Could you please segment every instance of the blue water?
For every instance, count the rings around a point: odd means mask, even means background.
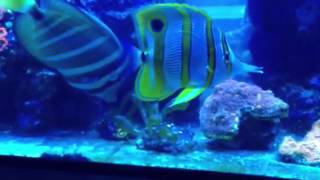
[[[54,65],[42,61],[25,46],[16,27],[17,21],[23,14],[7,10],[0,10],[0,155],[42,158],[49,154],[55,157],[73,156],[96,162],[145,166],[176,168],[246,174],[293,179],[320,179],[320,142],[317,122],[320,118],[320,65],[318,61],[320,57],[320,2],[316,0],[258,0],[136,0],[68,0],[67,2],[79,12],[85,11],[113,32],[123,51],[115,66],[81,78],[72,80],[89,84],[106,74],[116,72],[116,67],[127,60],[131,64],[126,69],[113,76],[110,84],[122,83],[117,90],[107,92],[103,95],[97,95],[98,90],[86,90],[72,85],[71,80]],[[165,111],[168,104],[179,92],[161,101],[149,102],[139,99],[134,89],[136,76],[141,66],[141,53],[138,46],[138,33],[134,27],[133,14],[141,8],[161,3],[186,3],[202,10],[213,20],[214,26],[224,32],[230,48],[241,61],[263,68],[264,73],[233,77],[234,81],[223,81],[216,84],[190,102],[188,107],[174,112]],[[217,59],[224,57],[223,52],[217,51]],[[65,42],[65,48],[75,45],[70,42]],[[215,43],[215,47],[222,47],[220,41]],[[294,140],[291,144],[286,141],[289,137]],[[116,52],[110,48],[104,52]],[[86,34],[78,38],[89,38]],[[109,102],[110,98],[116,101]]]

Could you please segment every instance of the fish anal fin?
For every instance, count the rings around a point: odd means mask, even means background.
[[[201,87],[197,88],[187,88],[182,91],[174,100],[170,106],[171,107],[178,106],[178,105],[186,103],[192,100],[197,97],[204,92],[206,88],[204,87]]]

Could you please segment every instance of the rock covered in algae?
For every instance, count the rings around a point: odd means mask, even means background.
[[[312,128],[303,139],[304,140],[299,141],[295,140],[292,136],[286,136],[281,144],[279,148],[279,153],[282,160],[289,162],[299,163],[303,164],[314,165],[320,165],[320,119],[313,124]]]
[[[212,140],[229,140],[234,138],[239,135],[240,125],[243,127],[242,123],[249,123],[255,121],[255,123],[259,122],[263,123],[267,121],[272,123],[279,122],[279,119],[287,116],[289,106],[283,101],[275,96],[271,91],[262,89],[258,86],[232,80],[228,80],[220,84],[215,87],[212,94],[205,101],[200,110],[200,124],[205,136]],[[251,119],[251,121],[247,121],[247,119]],[[250,127],[250,123],[249,125],[244,127]]]
[[[194,136],[194,132],[187,128],[182,128],[178,127],[171,123],[160,122],[159,124],[146,127],[143,132],[142,137],[137,140],[136,144],[139,149],[143,149],[169,153],[183,153],[191,151],[195,147]]]

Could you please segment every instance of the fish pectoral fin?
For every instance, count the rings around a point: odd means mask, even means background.
[[[159,80],[155,78],[153,70],[150,65],[146,64],[143,64],[141,68],[136,79],[135,84],[135,93],[139,99],[143,100],[144,101],[160,101],[172,95],[175,92],[168,89],[164,86],[164,83]]]
[[[206,88],[202,87],[200,88],[187,88],[185,89],[177,96],[169,107],[173,107],[184,103],[187,103],[197,97],[204,92]]]

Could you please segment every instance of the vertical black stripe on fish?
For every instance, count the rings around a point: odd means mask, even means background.
[[[125,83],[126,79],[125,78],[121,78],[116,81],[111,82],[105,89],[101,89],[100,91],[93,92],[88,90],[84,90],[90,94],[105,100],[108,103],[113,103],[117,102],[122,95],[118,93],[121,88],[125,88]]]
[[[39,45],[39,49],[48,48],[49,46],[56,45],[56,43],[63,42],[69,37],[70,37],[79,33],[80,34],[84,32],[86,30],[90,28],[89,26],[84,24],[85,25],[81,25],[68,30],[63,33],[49,39],[45,41],[40,44]]]
[[[37,27],[39,30],[35,35],[36,39],[37,37],[45,35],[47,33],[53,29],[51,28],[55,28],[60,26],[63,22],[68,20],[69,17],[67,16],[61,16],[54,19],[52,16],[51,18],[47,18],[40,22]]]
[[[175,22],[173,26],[172,24],[166,27],[166,34],[164,42],[165,42],[164,53],[164,57],[163,68],[165,80],[165,84],[167,84],[167,88],[174,91],[180,88],[182,80],[182,74],[183,70],[182,66],[183,60],[183,35],[182,31],[184,22],[183,18],[180,13],[176,10],[174,10],[170,9],[170,12],[166,12],[168,17],[173,16],[175,16],[180,17],[175,19]]]
[[[190,62],[190,85],[206,85],[208,77],[207,69],[209,65],[208,62],[208,40],[206,30],[207,32],[207,19],[205,15],[197,9],[193,10],[188,8],[188,12],[191,18],[192,24],[191,44],[190,57],[191,55]]]
[[[90,53],[95,52],[96,48],[98,48],[105,43],[106,43],[106,38],[102,37],[100,38],[93,40],[95,41],[87,42],[89,43],[85,45],[76,49],[70,50],[72,51],[65,52],[58,54],[46,57],[45,60],[51,62],[62,62],[70,60],[74,60],[75,58],[79,58],[82,56],[83,56],[89,52]]]
[[[229,46],[227,42],[226,37],[224,32],[221,32],[221,38],[223,50],[224,58],[223,63],[224,61],[227,71],[228,75],[230,76],[232,72],[232,65],[231,56],[230,58],[231,54],[229,48]]]
[[[84,24],[73,18],[67,15],[53,14],[52,13],[45,16],[47,17],[40,21],[35,21],[36,25],[35,27],[36,31],[34,35],[35,40],[38,41],[42,42],[60,35],[69,30],[73,28]]]
[[[125,79],[124,86],[125,87],[120,88],[117,93],[119,96],[118,95],[118,100],[116,103],[112,104],[112,107],[116,108],[115,113],[118,114],[125,115],[125,116],[133,119],[137,119],[140,115],[139,109],[136,101],[140,101],[134,97],[134,81],[137,73],[133,70],[127,70],[120,78]],[[131,67],[131,65],[128,66]]]
[[[161,87],[159,88],[164,88],[165,84],[164,69],[163,70],[164,65],[165,49],[165,38],[167,34],[167,30],[165,29],[158,35],[160,36],[159,40],[155,42],[155,47],[153,51],[154,57],[154,68],[156,75],[154,76],[158,79],[155,79],[156,82],[160,82],[159,83]]]
[[[209,65],[208,70],[208,78],[207,85],[205,86],[210,86],[212,83],[214,78],[216,65],[216,55],[214,42],[213,27],[213,22],[211,18],[207,15],[207,30],[208,48],[208,62]]]
[[[45,58],[48,62],[50,64],[54,66],[59,66],[60,68],[67,69],[86,66],[90,65],[94,62],[102,61],[109,57],[111,61],[115,59],[114,57],[122,53],[123,50],[122,47],[118,46],[117,42],[111,38],[103,37],[99,37],[95,38],[90,38],[90,40],[86,42],[83,42],[83,44],[79,44],[69,43],[69,39],[64,45],[58,46],[61,47],[60,53],[57,53],[52,56],[49,56]],[[70,39],[77,38],[76,36]],[[82,39],[79,36],[78,39]],[[53,59],[47,59],[51,57]]]
[[[123,53],[123,51],[116,51],[111,54],[111,55],[98,60],[92,60],[92,64],[87,65],[79,67],[64,69],[59,69],[59,72],[65,76],[71,77],[74,76],[81,76],[83,75],[88,76],[86,75],[103,69],[104,69],[108,66],[110,70],[113,70],[115,67],[114,63],[115,64],[120,64],[121,62],[121,56]]]
[[[90,91],[90,93],[93,93],[97,91],[101,91],[105,86],[108,86],[108,83],[113,82],[119,79],[123,73],[127,68],[129,64],[129,60],[127,60],[123,62],[123,64],[116,69],[115,69],[111,72],[103,76],[84,83],[68,83],[72,86],[76,88],[88,91]]]
[[[208,77],[207,81],[206,86],[210,86],[214,78],[216,66],[216,56],[214,40],[213,29],[212,30],[213,25],[213,21],[211,17],[205,12],[196,8],[186,5],[185,5],[186,7],[192,11],[193,11],[197,12],[201,14],[205,17],[207,22],[206,25],[206,31],[208,51],[208,59],[207,57],[208,63],[209,65],[207,69],[208,73]]]
[[[94,29],[89,29],[84,32],[80,32],[61,41],[54,43],[53,45],[41,50],[44,57],[59,54],[81,48],[83,46],[85,46],[92,41],[93,41],[102,36],[98,34]],[[57,64],[48,62],[49,66],[61,66],[61,68],[73,67],[78,66],[83,66],[92,63],[92,58],[98,59],[100,57],[106,56],[105,55],[97,57],[97,56],[93,55],[98,52],[104,54],[113,53],[119,46],[115,40],[111,37],[107,37],[108,41],[104,47],[99,48],[101,52],[98,51],[98,49],[93,52],[92,56],[86,56],[86,60],[85,58],[83,62],[78,59],[76,61],[69,61],[61,63],[59,61]],[[75,26],[70,26],[73,22],[69,22],[62,23],[65,25],[53,28],[49,31],[43,36],[37,37],[42,39],[35,39],[41,42],[43,42],[50,38],[54,38],[68,30],[75,28]]]
[[[72,83],[87,83],[100,79],[105,76],[112,73],[114,71],[118,69],[119,67],[124,66],[127,64],[127,61],[123,59],[125,58],[122,56],[118,56],[117,59],[116,59],[110,63],[102,66],[100,66],[94,69],[88,69],[88,71],[84,71],[77,73],[73,73],[69,74],[63,73],[66,71],[63,71],[59,70],[59,72],[65,76],[71,84]],[[101,62],[104,60],[100,61]]]
[[[186,9],[180,7],[177,9],[182,16],[184,21],[183,26],[183,31],[182,29],[183,37],[183,44],[182,46],[183,50],[182,71],[182,87],[186,87],[188,84],[190,80],[190,65],[191,49],[192,37],[191,39],[192,25],[191,18]]]

